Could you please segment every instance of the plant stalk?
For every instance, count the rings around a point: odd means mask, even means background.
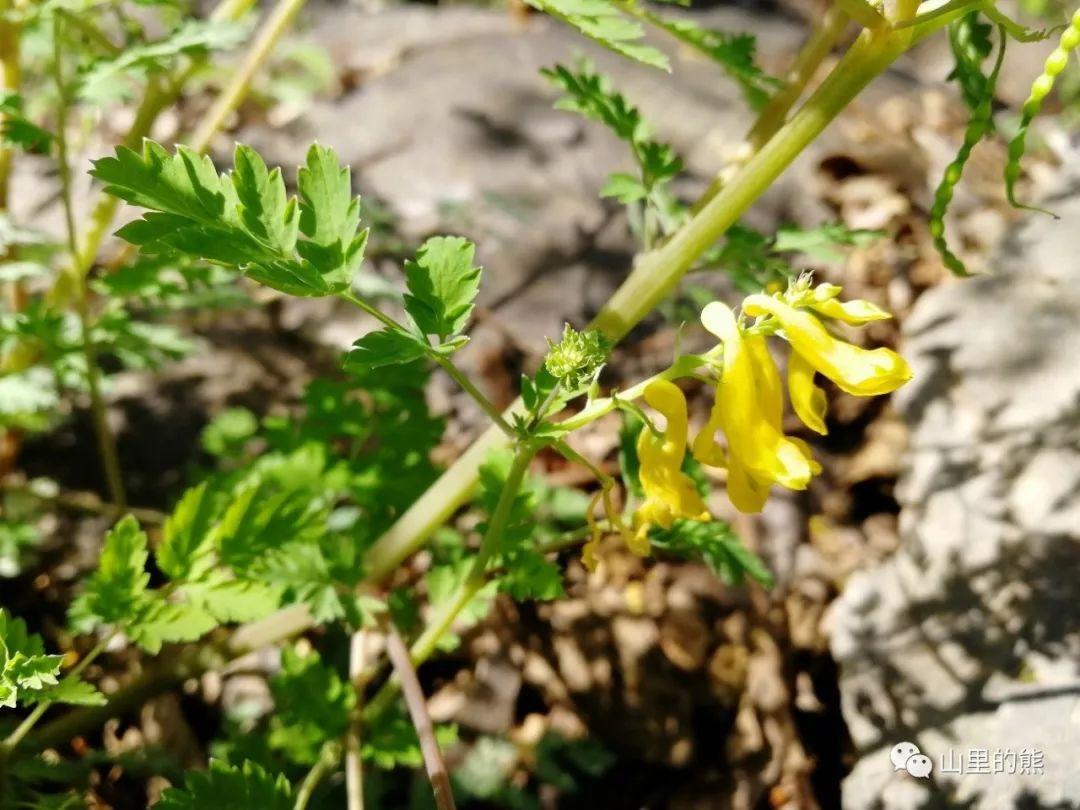
[[[326,743],[322,748],[315,764],[306,775],[299,788],[294,803],[294,810],[306,810],[313,795],[318,786],[335,768],[340,758],[340,745],[335,741]]]
[[[115,438],[108,422],[107,407],[101,392],[101,379],[93,337],[86,276],[82,275],[75,279],[75,302],[80,324],[81,338],[94,432],[104,476],[111,501],[123,512],[126,507],[126,496]],[[76,260],[78,252],[77,242],[78,236],[74,215],[71,182],[71,170],[67,144],[67,115],[70,101],[63,75],[61,15],[55,14],[53,18],[53,57],[51,67],[58,95],[56,130],[57,161],[69,254],[72,261]]]
[[[388,654],[399,682],[404,699],[419,740],[421,751],[432,789],[436,807],[440,810],[455,810],[455,804],[447,768],[435,735],[435,730],[427,706],[426,699],[413,664],[410,653],[395,626],[388,621],[386,641]]]

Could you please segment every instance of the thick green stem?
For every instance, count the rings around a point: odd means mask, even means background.
[[[849,16],[838,6],[832,6],[824,15],[793,62],[785,78],[785,83],[761,110],[746,139],[754,150],[760,149],[782,125],[790,109],[796,103],[826,57],[830,53],[849,23]],[[719,192],[719,187],[715,192],[706,194],[706,201]]]

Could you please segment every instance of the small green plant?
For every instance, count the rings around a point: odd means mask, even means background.
[[[828,402],[818,374],[855,397],[888,394],[912,376],[904,358],[889,349],[861,349],[836,335],[890,315],[797,271],[792,255],[820,255],[881,236],[833,224],[762,234],[739,222],[742,215],[872,80],[921,40],[947,30],[956,61],[951,77],[972,114],[961,147],[936,194],[928,228],[949,270],[967,273],[945,241],[945,216],[973,146],[993,134],[994,89],[1006,43],[1039,37],[1003,15],[990,0],[956,0],[924,9],[914,0],[880,6],[860,0],[838,0],[815,28],[783,82],[757,67],[752,35],[707,29],[631,0],[530,0],[531,4],[622,56],[668,71],[669,58],[643,39],[647,26],[707,56],[740,87],[755,117],[742,154],[696,201],[681,200],[673,188],[683,166],[673,147],[657,140],[638,109],[587,61],[542,71],[561,94],[556,106],[606,126],[628,146],[628,170],[613,174],[600,193],[623,204],[641,251],[630,273],[593,322],[549,340],[544,363],[521,381],[521,399],[502,413],[457,364],[483,280],[482,257],[463,236],[432,236],[404,261],[400,319],[364,293],[360,275],[371,232],[349,171],[332,149],[313,143],[295,177],[241,144],[224,171],[203,153],[244,97],[304,0],[279,0],[252,36],[248,0],[226,0],[203,20],[172,3],[58,2],[0,1],[0,280],[8,294],[0,319],[0,577],[20,571],[36,547],[35,519],[54,506],[97,512],[110,520],[96,569],[80,583],[67,620],[70,655],[52,654],[23,621],[0,609],[0,805],[15,807],[75,803],[88,774],[73,767],[70,780],[43,776],[41,755],[135,708],[147,697],[265,646],[281,648],[280,670],[269,682],[274,708],[265,717],[224,717],[208,771],[173,777],[158,806],[166,808],[305,807],[342,771],[349,810],[363,806],[363,773],[425,767],[438,808],[452,808],[457,794],[526,808],[536,801],[504,778],[511,751],[494,740],[478,746],[452,780],[440,755],[457,730],[431,726],[414,667],[458,644],[460,631],[481,621],[500,592],[516,600],[551,600],[563,595],[562,552],[578,548],[588,569],[601,567],[618,541],[637,553],[702,559],[729,584],[770,587],[773,575],[709,507],[710,481],[722,480],[735,508],[759,512],[774,485],[802,491],[821,470],[808,444],[784,432],[785,400],[810,432],[828,432]],[[343,353],[337,377],[312,380],[294,414],[260,417],[240,407],[223,411],[201,434],[210,467],[197,471],[168,514],[130,506],[104,403],[105,368],[157,368],[196,349],[193,341],[161,315],[247,305],[250,284],[291,296],[336,298],[380,323]],[[15,477],[22,437],[56,428],[86,397],[92,414],[109,500]],[[599,381],[612,349],[647,313],[674,300],[713,336],[706,352],[678,354],[656,375],[605,394]],[[482,407],[492,426],[444,471],[431,460],[444,424],[428,410],[423,388],[434,369],[445,373]],[[11,218],[11,164],[28,154],[55,162],[67,232],[58,242]],[[134,119],[114,153],[93,161],[100,190],[84,220],[75,217],[71,140],[101,114],[135,101]],[[247,49],[181,145],[171,150],[147,137],[160,114],[175,105],[211,59],[248,41]],[[535,750],[536,775],[569,792],[611,764],[591,743],[548,737]],[[1013,202],[1028,128],[1080,38],[1078,11],[1033,87],[1010,149],[1004,183]],[[571,447],[566,438],[616,410],[624,416],[620,482]],[[144,674],[105,694],[84,678],[90,666],[127,641],[149,660]],[[596,475],[592,495],[551,486],[531,472],[540,452],[559,454]],[[692,270],[723,271],[746,297],[736,309],[681,281]],[[716,387],[706,425],[693,431],[680,381],[692,378]],[[130,248],[107,260],[100,249],[122,202],[133,216],[116,233]],[[298,637],[315,626],[351,643],[350,660]],[[833,69],[807,94],[828,53],[857,25],[859,32]],[[791,346],[785,382],[768,347],[781,339]],[[361,654],[371,636],[385,640],[387,662]],[[419,575],[402,564],[425,544],[431,555]],[[450,518],[465,508],[475,517],[456,528]],[[41,722],[49,706],[76,705]]]

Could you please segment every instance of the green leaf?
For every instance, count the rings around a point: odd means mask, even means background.
[[[651,538],[656,547],[686,557],[702,559],[728,584],[737,585],[747,578],[751,578],[766,588],[771,588],[776,581],[762,560],[745,546],[726,522],[717,520],[706,522],[678,520],[671,529],[654,531]]]
[[[840,222],[824,223],[814,228],[802,228],[788,225],[782,226],[778,229],[771,249],[776,253],[799,252],[813,258],[825,261],[841,261],[845,256],[839,248],[848,247],[866,247],[884,236],[884,232],[879,230],[859,229],[852,229]]]
[[[135,643],[151,654],[159,653],[163,644],[173,642],[195,641],[217,625],[215,618],[200,606],[183,602],[167,602],[156,594],[141,605],[138,611],[126,624],[125,630]]]
[[[383,330],[369,333],[355,342],[345,356],[343,361],[346,370],[369,368],[377,368],[382,366],[409,363],[421,358],[427,353],[429,346],[414,336],[399,330],[387,328]]]
[[[601,192],[602,196],[614,196],[629,206],[644,200],[664,235],[673,232],[685,218],[685,209],[666,188],[682,169],[682,162],[669,145],[653,140],[651,129],[638,110],[613,88],[609,78],[596,72],[590,61],[581,59],[574,71],[560,64],[540,72],[566,94],[556,102],[556,107],[577,113],[604,124],[629,145],[638,169],[638,177],[623,173],[612,175]],[[637,207],[630,207],[631,224],[646,246],[652,244],[658,234],[654,232],[655,226],[645,218],[644,222]]]
[[[954,59],[954,66],[947,78],[956,82],[960,87],[963,98],[970,110],[974,111],[986,96],[988,85],[988,77],[983,71],[983,64],[993,51],[992,36],[994,26],[981,20],[979,11],[975,10],[957,19],[948,26],[949,43]]]
[[[300,214],[295,199],[288,199],[280,168],[269,171],[261,156],[250,147],[237,143],[234,155],[233,183],[242,209],[241,217],[249,233],[274,250],[284,254],[290,254],[295,248],[299,230]]]
[[[82,99],[99,104],[130,95],[130,88],[125,79],[146,73],[164,71],[179,55],[193,56],[231,48],[243,41],[247,34],[247,26],[218,20],[200,20],[188,19],[163,39],[126,48],[113,57],[99,61],[83,74],[78,94]]]
[[[692,21],[684,18],[668,18],[643,10],[649,20],[719,64],[729,77],[739,85],[749,105],[756,110],[761,108],[780,85],[780,81],[764,72],[756,63],[756,37],[747,33],[732,33],[720,30],[702,28]]]
[[[648,190],[639,178],[625,173],[614,173],[608,177],[607,182],[600,192],[600,196],[614,198],[625,205],[644,199],[648,194]]]
[[[238,268],[258,282],[295,296],[319,296],[345,291],[362,259],[368,231],[359,231],[359,199],[351,197],[348,169],[340,168],[335,153],[316,144],[309,150],[307,164],[299,171],[300,201],[286,198],[280,170],[268,171],[260,157],[248,147],[238,147],[235,153],[236,167],[232,174],[219,176],[209,159],[181,146],[173,156],[159,145],[147,139],[140,154],[120,146],[115,156],[95,161],[92,174],[106,184],[104,191],[131,203],[151,210],[141,218],[122,227],[117,235],[151,254],[175,254]]]
[[[108,701],[106,697],[89,683],[72,679],[68,677],[51,687],[44,689],[32,696],[28,702],[36,702],[55,703],[71,705],[94,706],[106,705]]]
[[[0,707],[13,708],[19,703],[52,702],[97,702],[96,691],[90,686],[69,677],[62,681],[58,678],[63,659],[62,655],[48,655],[44,653],[44,644],[40,636],[29,633],[23,620],[9,616],[0,608]]]
[[[475,246],[465,238],[444,236],[428,239],[417,252],[415,260],[406,262],[405,269],[408,291],[404,298],[406,309],[423,334],[436,336],[440,342],[463,331],[473,310],[473,303],[479,289],[481,269],[473,265]]]
[[[251,486],[236,494],[214,531],[214,542],[222,562],[239,572],[257,575],[261,564],[269,551],[282,548],[310,536],[313,520],[318,511],[312,502],[309,494],[302,491],[274,493],[267,484]]]
[[[211,760],[208,772],[187,772],[183,789],[172,787],[163,792],[161,799],[155,806],[156,810],[239,810],[243,808],[262,810],[292,810],[291,788],[284,774],[273,776],[256,763],[245,761],[242,766],[232,766],[216,760]]]
[[[341,168],[335,152],[316,143],[309,148],[305,166],[300,169],[298,180],[300,195],[299,229],[310,241],[297,244],[300,254],[316,268],[332,289],[343,289],[347,287],[360,263],[367,237],[367,230],[358,234],[360,200],[352,196],[349,168]]]
[[[0,90],[0,141],[29,153],[44,154],[49,152],[54,138],[53,134],[30,121],[23,116],[23,98],[13,91]]]
[[[227,408],[222,411],[204,428],[200,437],[201,445],[206,452],[216,457],[237,456],[241,454],[245,445],[258,432],[259,422],[255,415],[247,408]]]
[[[199,606],[221,623],[255,621],[268,615],[279,607],[281,600],[280,588],[261,581],[229,579],[221,572],[215,572],[199,582],[190,583],[183,588],[183,595],[189,601]]]
[[[87,581],[84,592],[71,607],[71,617],[78,630],[89,630],[98,624],[123,624],[139,613],[147,592],[149,576],[145,569],[148,556],[147,538],[135,518],[129,515],[116,524],[106,535],[97,570]]]
[[[186,491],[164,524],[161,541],[154,554],[158,566],[171,580],[184,580],[200,576],[211,564],[209,557],[212,547],[211,529],[218,510],[218,501],[205,481],[197,486]]]
[[[342,736],[348,727],[350,713],[355,705],[355,691],[348,682],[323,663],[317,654],[302,656],[287,646],[282,653],[280,673],[271,678],[270,685],[275,701],[275,708],[269,740],[271,747],[283,751],[290,760],[300,764],[309,765],[315,762],[324,743]]]
[[[26,655],[21,652],[16,652],[8,658],[2,674],[7,680],[15,684],[19,689],[40,690],[58,683],[57,677],[63,660],[63,656],[57,655]]]
[[[665,71],[670,71],[669,59],[662,52],[642,42],[645,32],[641,24],[606,0],[526,0],[531,6],[571,25],[587,37],[607,48],[628,58]]]
[[[423,758],[415,728],[410,720],[400,708],[383,712],[365,726],[361,751],[363,759],[372,762],[377,768],[389,770],[399,767],[414,769],[423,765]],[[440,725],[435,728],[435,738],[441,748],[449,747],[457,741],[457,730],[455,726]]]

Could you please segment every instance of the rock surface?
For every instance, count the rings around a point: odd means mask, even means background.
[[[986,808],[1071,807],[1080,795],[1076,753],[1080,748],[1080,623],[1076,610],[1080,563],[1080,282],[1075,233],[1080,226],[1080,177],[1074,173],[1049,202],[1062,220],[1031,215],[1007,237],[993,274],[939,286],[922,296],[906,324],[905,352],[914,366],[915,380],[896,397],[896,405],[912,429],[908,461],[899,485],[901,548],[878,568],[853,574],[832,610],[830,647],[841,667],[842,709],[860,758],[844,784],[844,806],[849,809],[957,806]],[[901,741],[914,742],[934,763],[929,780],[917,780],[890,765],[890,748]],[[964,773],[946,773],[951,751],[956,765],[962,755]]]

